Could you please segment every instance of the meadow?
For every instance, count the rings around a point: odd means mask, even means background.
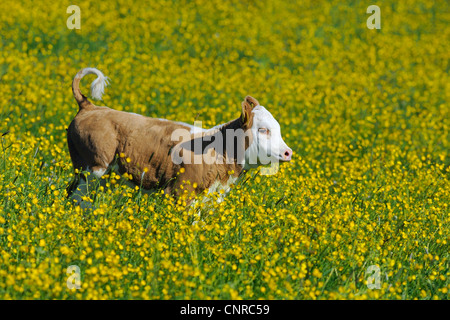
[[[449,105],[450,9],[447,1],[204,1],[45,1],[0,1],[0,299],[448,299],[450,287],[450,208]],[[279,120],[284,140],[294,150],[293,161],[281,165],[276,175],[262,175],[259,169],[250,171],[222,203],[201,207],[203,220],[193,225],[195,210],[158,192],[149,196],[122,184],[125,178],[113,173],[107,177],[107,188],[91,194],[94,208],[85,212],[67,200],[65,189],[74,176],[66,141],[66,128],[79,110],[71,91],[72,78],[83,67],[96,67],[112,80],[101,101],[92,101],[115,109],[191,123],[199,119],[206,128],[240,117],[240,101],[251,94]],[[66,8],[74,3],[81,8],[81,29],[68,29]],[[366,8],[373,3],[381,8],[381,29],[368,29]],[[80,288],[67,288],[68,266],[78,266],[80,273]],[[88,94],[93,75],[82,80],[82,92]]]

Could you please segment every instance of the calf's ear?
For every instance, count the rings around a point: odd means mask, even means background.
[[[250,96],[246,96],[244,100],[243,102],[242,100],[242,110],[241,119],[245,127],[251,127],[252,123],[253,116],[252,112],[251,112],[254,107],[259,105],[259,102],[254,98]]]

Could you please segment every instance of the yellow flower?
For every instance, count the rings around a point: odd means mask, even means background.
[[[3,28],[0,55],[0,98],[3,103],[0,126],[0,299],[13,299],[203,299],[447,299],[448,293],[449,177],[448,54],[450,50],[449,29],[442,15],[442,2],[416,0],[406,3],[390,0],[380,10],[391,18],[376,31],[354,22],[368,17],[361,8],[349,2],[340,7],[328,1],[316,6],[298,1],[276,1],[267,6],[252,2],[200,1],[199,6],[157,0],[137,6],[124,0],[114,0],[111,6],[100,4],[97,19],[82,19],[82,30],[61,29],[61,9],[58,3],[0,0],[0,17]],[[115,89],[107,87],[101,103],[90,97],[88,76],[81,83],[81,90],[95,105],[104,105],[116,110],[187,123],[202,121],[201,127],[210,128],[240,117],[243,97],[251,93],[279,122],[282,138],[294,152],[291,162],[249,170],[227,190],[206,190],[190,199],[189,190],[199,191],[200,182],[176,180],[189,169],[181,167],[172,181],[160,181],[161,190],[127,186],[128,178],[159,179],[170,166],[170,156],[160,165],[150,158],[137,159],[141,155],[128,152],[132,143],[145,150],[175,142],[155,139],[164,128],[152,125],[142,132],[134,122],[129,125],[136,130],[119,151],[117,159],[95,159],[101,162],[120,159],[119,164],[141,163],[127,172],[110,171],[98,180],[88,166],[73,168],[65,133],[79,109],[67,87],[87,60],[112,79]],[[66,289],[67,267],[78,266],[81,277],[81,289]],[[367,289],[368,277],[378,272],[381,276],[381,289]],[[209,177],[238,174],[232,166],[204,174]],[[87,177],[89,181],[67,199],[70,182],[83,182]],[[115,134],[103,122],[94,124],[107,138]],[[74,44],[66,40],[80,31],[84,34]],[[176,198],[169,191],[173,185],[178,189]],[[23,14],[33,6],[33,15]],[[370,265],[379,268],[370,274]]]

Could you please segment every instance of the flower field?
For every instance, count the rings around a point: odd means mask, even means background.
[[[81,11],[81,29],[69,29],[66,23],[71,14],[65,11],[72,1],[7,1],[0,1],[0,299],[448,299],[450,288],[450,109],[449,105],[450,11],[447,1],[214,1],[76,1]],[[260,169],[250,171],[222,202],[185,208],[184,204],[158,192],[150,195],[124,185],[125,178],[113,173],[107,177],[107,188],[92,193],[93,209],[84,211],[67,199],[65,187],[75,178],[66,141],[66,129],[78,110],[71,87],[73,77],[83,67],[96,67],[111,79],[102,100],[92,102],[120,110],[190,123],[200,119],[207,128],[239,117],[242,98],[251,94],[278,119],[284,140],[294,153],[292,162],[282,164],[276,175],[262,175]],[[366,8],[373,3],[381,8],[381,29],[368,29]],[[68,266],[80,268],[80,288],[68,288]],[[82,80],[82,92],[87,95],[93,75]],[[202,220],[195,224],[195,210],[202,211]],[[150,136],[142,141],[152,143]]]

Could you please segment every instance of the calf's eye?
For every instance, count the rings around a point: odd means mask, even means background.
[[[266,128],[259,128],[258,131],[263,134],[268,134],[269,132],[270,131]]]

